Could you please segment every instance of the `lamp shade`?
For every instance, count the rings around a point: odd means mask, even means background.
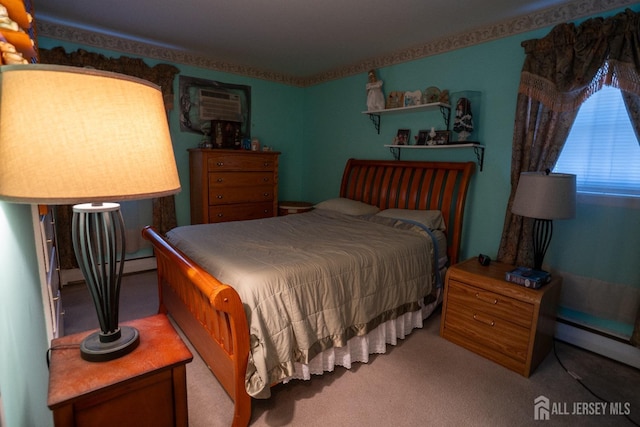
[[[512,207],[512,213],[527,217],[539,219],[569,219],[575,217],[576,203],[576,176],[569,174],[534,172],[525,172],[521,174]]]
[[[64,204],[133,200],[170,195],[181,190],[162,95],[158,87],[147,81],[119,74],[75,67],[31,64],[0,66],[0,199],[21,203]]]

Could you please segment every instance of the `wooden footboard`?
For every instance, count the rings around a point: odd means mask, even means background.
[[[245,389],[244,381],[249,355],[249,337],[246,316],[239,296],[233,288],[220,282],[168,243],[151,227],[145,227],[141,234],[153,244],[157,261],[160,308],[160,312],[169,312],[234,402],[234,411],[233,426],[247,426],[251,416],[251,399]]]

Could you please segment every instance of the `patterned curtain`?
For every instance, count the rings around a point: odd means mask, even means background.
[[[511,192],[506,211],[502,237],[497,258],[504,262],[521,265],[532,265],[532,237],[530,232],[533,220],[511,214],[511,208],[521,172],[532,171],[542,171],[555,165],[581,104],[591,95],[607,84],[623,90],[623,98],[636,132],[640,136],[640,14],[627,10],[609,18],[592,18],[577,26],[569,23],[557,25],[545,38],[525,41],[522,45],[526,54],[518,92],[512,151]],[[632,343],[640,347],[640,312],[636,321]]]
[[[170,111],[173,107],[173,83],[175,75],[179,72],[178,68],[168,64],[158,64],[152,67],[148,66],[142,59],[126,57],[110,58],[103,55],[79,49],[75,52],[67,53],[63,47],[57,47],[50,50],[44,49],[39,49],[40,62],[43,63],[83,67],[87,67],[129,75],[147,80],[161,87],[166,110]],[[56,229],[61,269],[69,269],[78,267],[73,250],[71,235],[71,225],[72,215],[71,206],[56,206]],[[177,225],[174,196],[153,199],[153,225],[160,233],[165,233]]]

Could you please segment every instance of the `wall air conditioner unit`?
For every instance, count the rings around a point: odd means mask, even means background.
[[[226,92],[208,89],[198,89],[199,105],[199,120],[204,121],[210,120],[223,121],[242,122],[241,103],[239,95]]]

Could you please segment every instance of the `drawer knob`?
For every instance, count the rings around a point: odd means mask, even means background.
[[[223,195],[217,195],[217,199],[223,199]]]
[[[222,213],[218,213],[217,216],[217,217],[222,218],[224,215]]]
[[[473,319],[479,322],[492,327],[495,325],[495,322],[492,320],[484,318],[474,313],[473,315]]]
[[[224,162],[217,162],[216,165],[220,167],[224,166]]]
[[[270,165],[270,163],[268,162],[264,162],[264,166],[267,167],[271,166]]]
[[[262,195],[264,195],[264,197],[269,197],[270,193],[266,192]]]
[[[225,180],[222,178],[217,178],[217,182],[220,183],[221,183]]]
[[[484,297],[480,294],[476,292],[475,296],[477,299],[490,304],[495,305],[498,303],[498,300],[494,298],[490,298]]]

